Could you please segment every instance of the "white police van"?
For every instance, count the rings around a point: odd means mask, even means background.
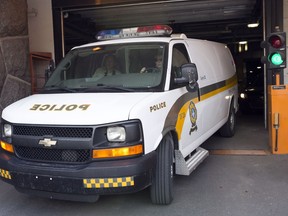
[[[1,124],[2,129],[0,157],[0,172],[1,179],[13,185],[20,192],[57,199],[96,201],[100,195],[137,192],[150,186],[152,202],[158,204],[170,204],[173,198],[173,175],[189,175],[209,153],[199,146],[219,129],[221,136],[232,137],[235,131],[235,114],[238,110],[237,81],[234,62],[228,48],[221,44],[202,40],[188,39],[183,35],[171,35],[172,29],[167,26],[152,26],[100,32],[98,39],[102,41],[73,48],[60,63],[47,82],[42,92],[20,100],[4,109]],[[107,60],[110,56],[113,62],[107,67]]]

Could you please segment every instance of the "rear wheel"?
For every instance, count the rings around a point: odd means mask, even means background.
[[[164,137],[159,146],[157,150],[157,162],[155,172],[152,180],[152,184],[150,190],[151,197],[152,203],[157,204],[169,204],[172,202],[173,198],[173,185],[174,169],[173,158],[174,160],[174,155],[173,140],[170,134]]]
[[[236,119],[235,110],[233,104],[233,102],[232,102],[230,107],[229,116],[227,121],[222,127],[219,132],[220,132],[220,135],[224,137],[233,137],[235,133],[235,123]]]

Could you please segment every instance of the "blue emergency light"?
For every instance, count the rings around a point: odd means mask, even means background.
[[[129,38],[138,37],[157,36],[169,36],[172,32],[172,28],[166,25],[155,25],[153,26],[148,26],[138,27],[128,28],[109,30],[105,30],[101,31],[96,35],[96,39],[99,40],[107,40],[114,39]]]

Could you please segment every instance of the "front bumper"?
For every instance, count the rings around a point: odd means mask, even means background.
[[[51,198],[66,199],[70,195],[73,197],[87,197],[95,195],[132,193],[142,190],[151,184],[152,174],[154,170],[156,161],[156,153],[154,152],[148,154],[140,157],[120,160],[95,162],[79,165],[64,165],[48,163],[39,163],[23,161],[8,153],[1,151],[0,154],[0,177],[5,181],[15,186],[18,191],[22,192]]]

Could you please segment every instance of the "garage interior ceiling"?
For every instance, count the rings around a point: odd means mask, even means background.
[[[258,42],[262,40],[262,0],[203,0],[199,1],[191,0],[142,1],[110,1],[100,1],[95,5],[81,7],[81,5],[63,9],[64,25],[65,29],[64,31],[65,43],[72,46],[94,41],[96,33],[100,30],[118,28],[140,26],[158,24],[169,24],[173,29],[173,33],[185,33],[188,37],[205,39],[227,43],[234,43],[245,40]],[[260,22],[259,28],[248,28],[247,24],[251,22]]]

